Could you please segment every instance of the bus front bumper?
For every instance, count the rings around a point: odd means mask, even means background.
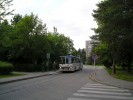
[[[59,71],[75,71],[75,68],[73,67],[61,67],[60,66]]]

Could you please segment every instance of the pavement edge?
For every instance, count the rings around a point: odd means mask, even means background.
[[[133,90],[133,88],[128,88],[116,85],[103,82],[102,81],[97,79],[96,76],[96,72],[94,72],[89,76],[89,80],[90,78],[91,80],[96,82],[102,84],[110,86],[112,86],[124,89]],[[110,77],[112,77],[111,75]]]
[[[11,83],[20,81],[25,80],[36,78],[46,76],[58,74],[58,72],[54,72],[56,73],[51,73],[40,75],[33,76],[22,78],[10,80],[5,81],[1,82],[0,81],[0,85]]]

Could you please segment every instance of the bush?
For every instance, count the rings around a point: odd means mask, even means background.
[[[8,74],[12,72],[13,70],[13,65],[11,63],[5,62],[0,61],[0,74]]]
[[[27,72],[33,72],[44,71],[48,71],[53,70],[53,66],[51,62],[48,67],[47,65],[46,67],[46,63],[38,64],[24,63],[14,63],[14,69],[15,71],[19,71],[22,72],[20,71],[24,72],[22,71]],[[58,64],[59,65],[57,62],[56,69],[60,69],[59,68]]]
[[[104,60],[103,63],[104,66],[108,68],[111,68],[112,64],[109,60]]]
[[[19,64],[14,64],[15,66],[15,71],[20,71],[31,72],[42,71],[42,66],[40,65],[35,64],[31,64],[25,63],[26,64],[22,63],[17,63]]]

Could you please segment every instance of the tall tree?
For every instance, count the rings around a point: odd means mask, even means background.
[[[0,0],[0,23],[2,19],[3,20],[5,16],[12,14],[12,12],[15,10],[10,10],[9,8],[12,4],[12,0]]]
[[[46,25],[45,24],[43,25],[39,18],[33,14],[29,15],[25,15],[21,20],[21,16],[16,18],[20,18],[19,20],[21,21],[15,20],[13,20],[13,25],[15,21],[15,23],[14,30],[12,34],[10,36],[11,41],[10,44],[10,49],[11,47],[9,57],[10,59],[14,59],[14,61],[20,60],[17,62],[24,62],[33,63],[37,63],[39,59],[43,59],[41,58],[43,54],[47,52],[45,50],[49,47],[45,44],[48,43],[44,40],[47,40],[43,37],[46,37],[45,34]]]
[[[12,27],[7,20],[3,20],[2,24],[1,22],[0,25],[0,60],[7,60],[8,58],[7,59],[8,55],[7,57],[8,53],[8,43],[10,43],[9,39],[10,41],[9,36],[9,35],[12,31]]]
[[[15,26],[18,22],[22,20],[22,15],[18,14],[16,14],[16,16],[15,14],[11,20],[11,24]]]
[[[62,34],[48,33],[47,36],[49,42],[51,47],[51,51],[50,51],[52,58],[51,57],[52,61],[56,60],[59,61],[60,60],[60,56],[69,54],[74,52],[75,49],[74,49],[72,40],[68,37],[67,37]]]
[[[105,0],[98,4],[97,3],[98,9],[96,10],[94,10],[94,12],[93,16],[97,22],[98,24],[98,28],[94,31],[97,33],[98,33],[100,40],[107,43],[108,47],[112,48],[110,51],[112,52],[113,58],[112,56],[113,60],[112,61],[117,64],[124,61],[127,65],[128,67],[128,71],[132,70],[131,69],[131,64],[133,61],[133,39],[132,41],[133,36],[133,32],[132,28],[133,24],[132,22],[133,18],[133,9],[132,4],[133,6],[133,1],[131,0]],[[123,59],[121,55],[127,55],[126,58],[127,59]]]
[[[84,65],[86,61],[86,53],[84,49],[79,49],[78,51],[79,55],[83,62]]]

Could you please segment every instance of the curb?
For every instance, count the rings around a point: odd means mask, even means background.
[[[56,72],[54,73],[52,73],[40,75],[33,76],[29,77],[31,76],[28,77],[15,79],[5,81],[1,82],[0,81],[0,85],[11,83],[20,81],[25,80],[36,78],[46,76],[57,74],[59,73]]]
[[[120,86],[116,85],[118,86],[112,84],[106,83],[101,81],[96,78],[96,72],[95,72],[91,74],[89,78],[93,81],[94,81],[98,83],[110,86],[112,86],[124,89],[133,90],[133,88],[128,88]]]

